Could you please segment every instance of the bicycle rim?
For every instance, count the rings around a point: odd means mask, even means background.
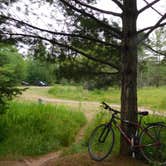
[[[107,124],[103,124],[101,125],[100,125],[94,129],[90,137],[88,144],[88,150],[90,155],[93,160],[100,161],[106,158],[111,152],[113,147],[114,141],[114,133],[112,128],[107,126]]]
[[[140,137],[140,145],[145,145],[140,148],[140,150],[143,156],[148,162],[158,165],[166,165],[166,126],[162,125],[155,125],[145,128],[147,129],[143,131]],[[158,144],[154,144],[158,142],[160,143]]]

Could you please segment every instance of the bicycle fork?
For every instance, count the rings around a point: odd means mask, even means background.
[[[105,126],[105,127],[100,135],[98,140],[100,143],[104,143],[106,138],[107,137],[110,130],[108,126]]]

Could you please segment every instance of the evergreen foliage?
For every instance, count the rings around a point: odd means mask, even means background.
[[[21,80],[23,76],[24,73],[22,72],[23,66],[22,67],[23,62],[22,58],[20,56],[17,51],[17,50],[13,45],[1,42],[0,45],[0,113],[3,113],[5,110],[7,106],[8,101],[12,99],[15,96],[21,93],[22,90],[16,87]]]

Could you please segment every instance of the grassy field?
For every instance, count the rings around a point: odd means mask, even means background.
[[[97,90],[90,91],[86,89],[85,89],[81,86],[62,85],[56,84],[56,85],[48,90],[48,93],[58,98],[69,99],[81,101],[105,101],[115,103],[119,103],[120,99],[120,92],[119,88],[110,88],[107,90],[101,90],[95,89]]]
[[[68,99],[76,100],[81,101],[100,101],[98,102],[106,101],[106,102],[119,104],[120,102],[120,89],[118,88],[110,88],[107,90],[97,90],[89,91],[82,88],[84,87],[78,86],[73,86],[55,85],[55,86],[49,89],[48,92],[51,96],[52,95],[57,98]],[[150,87],[139,89],[138,90],[138,105],[141,106],[152,109],[152,110],[157,111],[166,111],[166,86],[155,88],[157,87]]]
[[[163,87],[157,87],[159,88],[154,87],[150,87],[141,89],[138,90],[138,102],[139,106],[142,106],[147,107],[153,110],[164,111],[166,111],[166,86],[161,86]]]
[[[47,153],[51,151],[55,151],[61,148],[61,147],[68,146],[74,141],[76,133],[79,131],[82,126],[86,123],[86,119],[83,113],[78,111],[71,111],[70,109],[63,106],[58,106],[48,105],[29,103],[19,103],[13,102],[15,103],[11,103],[10,107],[5,114],[0,116],[0,157],[4,158],[10,156],[18,158],[18,157],[28,155],[32,155],[30,156],[37,155]]]

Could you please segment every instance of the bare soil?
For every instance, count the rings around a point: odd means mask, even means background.
[[[131,158],[127,157],[116,156],[112,156],[108,159],[103,161],[98,162],[91,160],[89,156],[86,154],[76,154],[67,156],[61,158],[61,157],[55,160],[50,160],[50,161],[43,164],[42,166],[146,166],[148,165],[140,161],[135,160]]]

